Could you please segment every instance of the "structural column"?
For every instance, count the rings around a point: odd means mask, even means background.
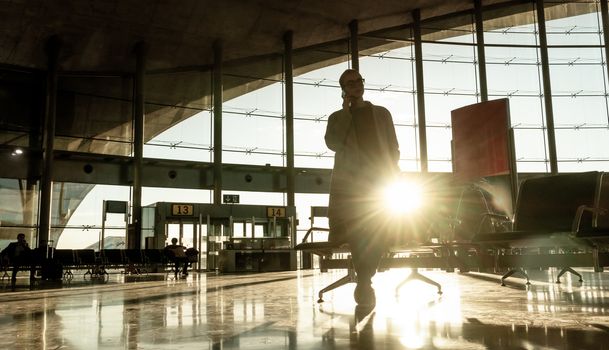
[[[213,175],[213,189],[214,193],[213,198],[213,204],[222,204],[222,117],[223,90],[222,73],[222,45],[221,41],[216,41],[213,46],[214,52],[213,81],[213,108],[214,128],[213,133],[214,137],[213,146],[214,156]]]
[[[359,58],[358,35],[358,20],[353,20],[349,23],[350,35],[350,46],[351,64],[351,68],[355,70],[359,71]]]
[[[488,94],[485,56],[484,35],[483,21],[481,0],[475,0],[475,27],[476,33],[477,57],[479,77],[479,81],[481,101],[484,102],[488,101]]]
[[[547,43],[545,20],[544,1],[542,0],[536,0],[536,8],[538,25],[540,48],[541,65],[542,71],[544,103],[545,108],[549,157],[550,167],[551,173],[554,174],[558,173],[555,131],[553,116],[552,96]]]
[[[53,180],[54,140],[55,136],[56,114],[57,83],[58,77],[58,61],[61,44],[60,40],[57,36],[53,36],[48,39],[45,47],[47,56],[46,98],[44,120],[44,128],[43,132],[44,136],[43,166],[40,187],[41,187],[40,200],[38,246],[43,248],[49,246],[50,233],[51,229],[51,212]]]
[[[144,78],[146,61],[147,47],[145,43],[141,42],[135,45],[134,49],[136,56],[136,70],[134,86],[134,97],[133,104],[134,112],[133,116],[134,120],[134,132],[133,171],[133,187],[132,210],[132,227],[133,231],[129,234],[127,241],[128,248],[133,249],[141,249],[142,225],[142,207],[141,203],[142,193],[142,184],[144,129],[145,106],[144,97]]]
[[[609,11],[608,0],[601,0],[600,3],[601,7],[602,27],[604,41],[605,61],[605,67],[607,71],[607,77],[609,77]],[[609,123],[609,118],[608,121]]]
[[[295,206],[295,175],[294,162],[295,158],[294,143],[294,107],[293,84],[293,70],[292,57],[293,35],[293,31],[287,31],[284,36],[284,64],[285,86],[285,107],[286,129],[287,172],[287,206]]]
[[[427,152],[426,129],[425,103],[424,88],[423,62],[422,47],[421,25],[420,9],[413,10],[414,31],[415,53],[416,86],[417,96],[418,125],[421,166],[421,172],[425,173],[428,172],[428,157]]]

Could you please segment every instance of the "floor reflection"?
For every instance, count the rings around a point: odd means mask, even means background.
[[[373,282],[377,292],[377,306],[372,309],[356,308],[353,299],[353,285],[344,286],[324,296],[325,303],[317,304],[317,291],[343,274],[339,273],[320,273],[315,271],[236,275],[194,274],[183,280],[175,280],[163,274],[137,278],[113,275],[104,283],[76,282],[54,289],[21,290],[11,293],[0,293],[0,348],[73,349],[112,349],[117,348],[150,349],[408,349],[609,349],[609,278],[606,274],[584,273],[585,281],[582,285],[567,280],[560,284],[553,283],[554,270],[531,273],[533,286],[522,288],[524,281],[515,278],[508,287],[500,287],[498,275],[459,274],[436,271],[420,271],[442,284],[444,294],[438,296],[435,287],[413,280],[396,291],[401,281],[408,276],[409,270],[391,270],[376,276]]]

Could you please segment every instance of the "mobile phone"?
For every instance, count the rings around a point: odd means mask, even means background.
[[[341,89],[341,97],[344,99],[347,95],[345,91]]]

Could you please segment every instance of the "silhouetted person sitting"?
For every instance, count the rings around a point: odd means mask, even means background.
[[[31,250],[25,238],[25,234],[19,233],[17,236],[17,242],[12,242],[4,249],[0,253],[2,260],[8,260],[8,263],[13,266],[11,281],[12,285],[14,286],[16,282],[16,276],[21,266],[32,265],[31,258],[32,257]],[[30,271],[30,279],[34,279],[34,270],[33,265]]]
[[[180,265],[182,265],[182,273],[184,277],[188,275],[187,271],[189,263],[188,258],[186,254],[186,249],[184,246],[177,244],[178,240],[177,238],[172,238],[172,244],[165,247],[166,252],[167,251],[170,258],[175,264],[175,276],[177,279],[180,268]]]

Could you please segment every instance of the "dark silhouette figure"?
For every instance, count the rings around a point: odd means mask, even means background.
[[[188,269],[189,261],[188,257],[186,253],[186,248],[183,246],[178,244],[178,238],[172,238],[172,244],[165,247],[165,249],[169,257],[174,263],[174,269],[175,277],[177,278],[180,271],[180,267],[182,267],[182,275],[187,277],[188,273],[187,271]]]
[[[25,234],[19,232],[16,242],[12,242],[4,249],[0,252],[3,262],[8,262],[8,265],[12,265],[12,271],[11,282],[14,288],[16,282],[16,277],[20,267],[29,265],[31,267],[30,272],[30,280],[34,279],[34,271],[32,259],[32,252],[25,238]]]
[[[357,279],[354,298],[359,305],[375,305],[375,294],[371,284],[371,279],[375,274],[382,256],[386,252],[388,236],[386,220],[378,194],[386,186],[395,180],[398,174],[399,147],[391,114],[387,109],[363,100],[364,80],[356,70],[348,69],[341,75],[339,82],[342,89],[343,107],[329,116],[325,139],[328,148],[335,152],[334,166],[332,174],[328,215],[330,227],[329,240],[338,243],[349,243],[353,264]]]

